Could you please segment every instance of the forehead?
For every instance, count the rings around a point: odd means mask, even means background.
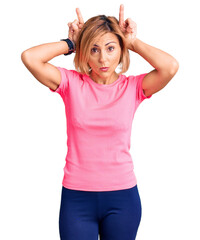
[[[106,33],[96,38],[92,41],[94,45],[95,44],[96,44],[100,46],[102,45],[103,47],[106,43],[111,42],[117,42],[115,43],[119,44],[119,41],[116,35],[112,33]]]

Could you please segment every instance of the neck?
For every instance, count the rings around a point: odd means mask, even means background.
[[[98,75],[95,73],[91,71],[90,76],[90,78],[94,81],[99,84],[110,84],[117,80],[119,77],[119,75],[115,72],[114,71],[112,75],[108,77],[102,78]]]

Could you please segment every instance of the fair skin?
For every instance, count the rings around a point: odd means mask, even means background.
[[[137,33],[137,24],[130,18],[124,19],[124,5],[121,3],[119,13],[119,25],[121,30],[124,34],[126,41],[126,45],[128,49],[138,54],[151,64],[155,68],[147,74],[144,78],[142,84],[143,91],[146,96],[149,96],[159,91],[166,86],[169,82],[174,76],[178,70],[179,64],[177,60],[169,54],[159,49],[149,45],[145,43],[136,37]],[[97,71],[99,65],[105,66],[109,62],[108,58],[103,58],[111,55],[105,54],[106,52],[104,46],[101,42],[99,38],[98,40],[100,48],[97,54],[95,54],[95,58],[90,56],[90,66],[93,64],[95,67],[90,77],[96,82],[99,83],[108,84],[116,80],[117,76],[114,68],[117,65],[113,65],[112,72],[100,73],[99,70]],[[83,19],[79,8],[76,9],[77,15],[79,20],[76,20],[68,25],[71,27],[72,33],[72,37],[78,33],[83,23]],[[105,43],[104,36],[101,40]],[[117,64],[118,59],[116,59]]]
[[[117,38],[115,34],[111,33],[107,33],[97,39],[94,44],[95,44],[91,49],[88,63],[92,70],[90,74],[90,78],[94,81],[100,84],[109,84],[113,82],[118,79],[118,75],[115,71],[119,63],[120,58],[121,54],[121,49],[118,38]],[[100,69],[102,67],[109,67],[108,71],[105,72]]]
[[[121,3],[119,14],[119,26],[125,37],[127,48],[132,51],[138,54],[151,64],[154,69],[145,76],[142,83],[142,87],[145,95],[148,96],[157,92],[164,88],[177,72],[179,67],[178,61],[171,55],[159,49],[145,43],[136,37],[137,31],[137,25],[131,18],[127,18],[124,22],[124,5]],[[35,46],[22,52],[21,57],[24,64],[37,80],[46,86],[54,90],[57,89],[61,81],[61,75],[59,70],[53,65],[48,62],[55,57],[68,52],[68,46],[63,40],[58,42],[48,43]],[[76,42],[78,34],[84,23],[80,10],[76,7],[77,19],[72,22],[68,23],[69,29],[68,37]],[[94,81],[107,84],[116,80],[117,76],[114,69],[115,65],[109,72],[100,73],[96,67],[91,76]],[[103,57],[106,56],[105,45],[97,39],[98,44],[100,47],[97,53],[103,56],[99,61],[95,60],[89,64],[97,64],[94,66],[105,66],[102,64],[107,64],[110,62]]]

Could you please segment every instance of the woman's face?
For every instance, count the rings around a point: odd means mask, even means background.
[[[102,36],[96,39],[93,46],[91,46],[89,59],[88,63],[91,68],[92,68],[92,73],[90,74],[94,76],[97,78],[104,79],[108,79],[112,77],[114,72],[117,67],[118,66],[121,54],[121,47],[119,43],[119,41],[116,35],[112,33],[107,33]],[[99,68],[105,67],[109,69],[103,70]]]

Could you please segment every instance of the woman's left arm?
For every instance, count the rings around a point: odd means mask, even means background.
[[[178,70],[179,66],[179,64],[176,59],[167,53],[159,49],[149,45],[137,38],[135,38],[134,41],[130,42],[128,48],[133,51],[137,53],[152,65],[155,69],[148,73],[144,78],[142,83],[142,87],[144,92],[146,96],[148,96],[155,93],[159,91],[167,85],[168,83],[174,76]]]
[[[124,6],[125,5],[121,4],[119,14],[119,25],[124,35],[126,40],[126,44],[127,48],[137,53],[152,65],[155,69],[150,72],[143,77],[142,87],[145,95],[148,96],[157,92],[166,86],[169,81],[171,80],[178,70],[179,64],[177,60],[173,57],[167,53],[159,49],[149,45],[143,42],[136,37],[137,31],[137,25],[130,17],[124,21]]]

